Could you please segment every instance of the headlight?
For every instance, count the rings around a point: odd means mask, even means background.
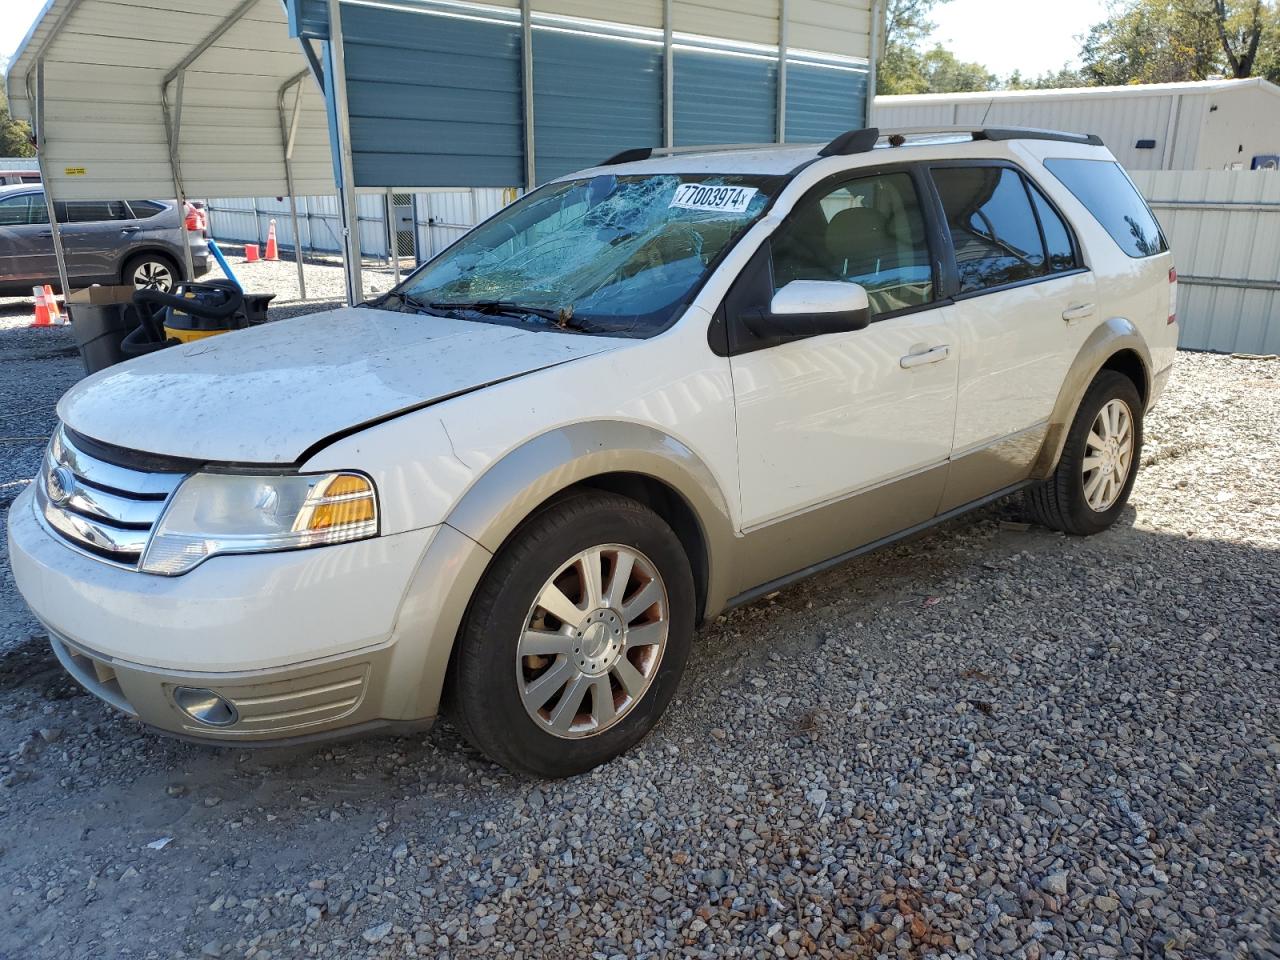
[[[378,531],[377,501],[373,483],[363,475],[345,472],[319,475],[254,476],[233,474],[197,473],[187,478],[174,494],[144,552],[141,569],[154,574],[173,575],[185,572],[207,558],[219,554],[267,552],[346,542],[375,536]]]

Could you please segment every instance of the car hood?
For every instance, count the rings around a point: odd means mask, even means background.
[[[74,430],[94,440],[134,450],[206,461],[283,464],[298,462],[309,449],[337,434],[501,381],[626,345],[627,340],[360,308],[340,308],[160,350],[97,373],[74,386],[58,403],[59,418]]]

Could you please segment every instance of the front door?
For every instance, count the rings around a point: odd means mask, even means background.
[[[936,303],[935,252],[931,250],[915,174],[902,171],[855,178],[818,188],[801,201],[755,259],[767,261],[767,282],[745,272],[737,283],[761,283],[758,299],[765,300],[791,280],[844,280],[861,284],[868,291],[873,321],[863,330],[812,337],[758,348],[736,346],[731,361],[737,416],[742,525],[745,531],[791,527],[795,536],[762,538],[781,553],[771,569],[756,568],[761,581],[837,554],[931,518],[936,510],[951,449],[958,362],[949,308]],[[749,309],[751,299],[735,289],[725,303],[728,310]]]
[[[32,284],[49,280],[57,275],[56,262],[44,194],[37,192],[6,195],[0,199],[0,282],[31,280]]]

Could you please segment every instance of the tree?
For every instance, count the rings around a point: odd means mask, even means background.
[[[1204,0],[1132,0],[1128,4],[1115,7],[1107,20],[1093,26],[1085,37],[1081,54],[1083,76],[1092,84],[1111,85],[1183,81],[1208,79],[1215,74],[1222,53],[1215,24],[1205,14]]]
[[[1211,10],[1225,57],[1233,77],[1246,78],[1252,75],[1264,29],[1263,5],[1262,0],[1253,0],[1249,9],[1237,11],[1229,10],[1226,0],[1210,0]]]
[[[0,84],[0,157],[35,157],[35,151],[30,141],[31,131],[26,122],[14,120],[10,115],[6,93],[3,84]],[[6,72],[8,63],[6,58],[0,57],[0,78]]]
[[[999,84],[1001,88],[1011,90],[1036,89],[1054,89],[1071,88],[1087,86],[1089,81],[1079,70],[1067,65],[1056,71],[1050,71],[1034,77],[1024,77],[1016,70]]]
[[[925,51],[920,48],[935,27],[929,16],[937,4],[948,0],[889,0],[885,23],[885,47],[877,65],[877,93],[882,94],[907,94],[961,92],[992,89],[997,79],[981,64],[960,61],[949,51],[939,45]]]

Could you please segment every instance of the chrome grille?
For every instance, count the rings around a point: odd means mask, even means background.
[[[121,565],[136,568],[155,524],[159,519],[169,496],[184,478],[184,473],[143,471],[127,467],[92,456],[76,446],[65,430],[59,428],[52,439],[35,485],[37,511],[50,528],[69,543],[97,557]]]

